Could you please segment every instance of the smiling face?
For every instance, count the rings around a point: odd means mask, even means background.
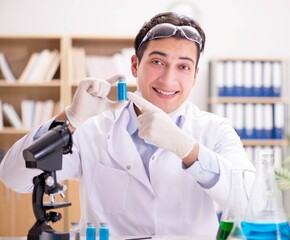
[[[149,41],[145,51],[144,52],[141,62],[138,62],[137,56],[132,56],[132,75],[137,78],[137,87],[144,98],[167,113],[171,113],[175,110],[187,99],[190,94],[191,90],[195,83],[198,70],[196,66],[197,52],[197,48],[195,43],[185,39],[166,38]]]

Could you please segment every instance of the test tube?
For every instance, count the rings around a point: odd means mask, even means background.
[[[126,82],[122,79],[120,80],[119,81],[117,85],[117,91],[118,99],[119,103],[121,101],[126,101],[127,99],[127,87]]]

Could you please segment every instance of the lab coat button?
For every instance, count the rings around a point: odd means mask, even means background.
[[[107,135],[107,139],[110,140],[110,135]]]
[[[152,156],[152,160],[155,160],[155,156]]]
[[[131,168],[130,164],[129,166],[128,164],[126,167],[127,170],[130,170]]]

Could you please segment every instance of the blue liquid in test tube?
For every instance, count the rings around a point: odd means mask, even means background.
[[[120,80],[118,83],[117,87],[118,101],[126,101],[127,99],[127,86],[125,81],[124,80]]]

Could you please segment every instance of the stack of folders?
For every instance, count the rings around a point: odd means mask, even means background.
[[[217,84],[217,96],[234,96],[257,97],[281,97],[282,77],[282,63],[278,61],[215,61],[212,66],[213,74],[213,79]]]
[[[256,104],[248,103],[244,104],[238,103],[228,103],[224,104],[215,104],[213,111],[216,114],[220,116],[228,119],[238,134],[242,139],[284,139],[284,133],[285,115],[284,117],[285,108],[284,104],[280,103],[268,104]]]

